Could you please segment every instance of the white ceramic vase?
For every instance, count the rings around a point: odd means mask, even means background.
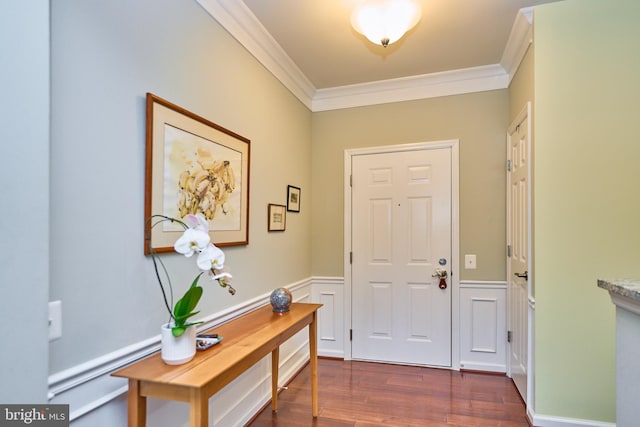
[[[188,327],[182,335],[178,337],[173,337],[170,323],[161,326],[161,356],[164,362],[169,365],[177,365],[185,363],[191,360],[194,356],[196,352],[196,329],[194,326]]]

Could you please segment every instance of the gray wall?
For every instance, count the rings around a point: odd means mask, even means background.
[[[0,360],[0,403],[45,403],[47,394],[48,347],[47,302],[49,287],[49,6],[48,0],[21,1],[12,0],[3,4],[0,17],[0,144],[2,151],[0,158],[1,205],[3,213],[0,217],[0,283],[2,299],[0,322],[3,326]]]
[[[250,215],[248,246],[226,248],[227,263],[239,293],[234,298],[213,284],[205,288],[200,317],[212,314],[310,276],[310,209],[303,203],[310,190],[310,112],[210,17],[195,1],[153,0],[57,0],[52,3],[51,258],[51,300],[63,301],[63,337],[51,344],[51,374],[160,334],[159,325],[168,320],[150,262],[143,254],[145,122],[145,92],[151,92],[235,132],[251,140]],[[286,233],[267,233],[267,203],[286,203],[287,184],[302,187],[302,213],[288,215]],[[196,274],[194,262],[176,254],[164,256],[175,286],[184,290]]]

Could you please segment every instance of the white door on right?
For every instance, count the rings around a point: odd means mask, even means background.
[[[528,361],[528,331],[529,259],[529,239],[528,235],[529,213],[529,158],[530,154],[528,125],[529,121],[528,112],[520,115],[509,130],[508,171],[508,220],[509,269],[508,285],[509,303],[509,341],[510,375],[514,382],[524,401],[527,402]]]

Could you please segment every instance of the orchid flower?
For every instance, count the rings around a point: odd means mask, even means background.
[[[189,228],[204,232],[208,234],[209,230],[209,226],[207,221],[203,214],[199,213],[195,215],[189,213],[185,218],[185,222]]]
[[[198,257],[197,264],[199,269],[203,271],[213,270],[211,269],[220,270],[224,268],[225,255],[223,251],[211,243],[209,243],[205,249],[201,251]]]
[[[178,239],[174,245],[174,249],[179,253],[184,255],[186,257],[191,257],[196,252],[200,252],[204,250],[210,242],[210,238],[209,234],[197,229],[189,228],[184,231],[182,236]]]
[[[233,276],[229,273],[225,271],[221,270],[215,270],[211,269],[210,273],[212,280],[217,281],[220,286],[227,289],[231,295],[235,295],[236,291],[231,284]]]

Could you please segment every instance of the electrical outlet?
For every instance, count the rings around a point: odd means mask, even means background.
[[[49,303],[49,315],[48,319],[49,325],[49,341],[52,341],[58,339],[62,336],[62,310],[61,301],[54,301]]]
[[[476,269],[476,255],[474,254],[466,254],[465,257],[465,261],[464,266],[465,264],[465,269]]]

